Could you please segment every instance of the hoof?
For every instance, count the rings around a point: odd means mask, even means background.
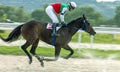
[[[41,57],[40,63],[41,61],[41,66],[44,67],[44,61],[43,63],[44,57]]]
[[[44,63],[43,60],[40,60],[41,66],[44,67]]]
[[[42,60],[41,65],[43,68],[44,66],[44,62]]]
[[[63,59],[69,59],[69,57],[63,57]]]
[[[29,63],[30,65],[32,62],[32,60],[30,60]]]

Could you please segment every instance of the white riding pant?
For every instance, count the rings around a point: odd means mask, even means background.
[[[46,8],[46,12],[47,14],[51,19],[53,23],[59,23],[59,21],[57,17],[55,12],[54,11],[53,7],[50,5]]]

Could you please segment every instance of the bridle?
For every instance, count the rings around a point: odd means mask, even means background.
[[[75,27],[72,28],[75,30],[82,30],[87,31],[88,30],[87,27],[87,22],[84,18],[82,22],[82,27],[81,28]]]

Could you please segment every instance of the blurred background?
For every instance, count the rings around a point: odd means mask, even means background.
[[[82,16],[84,13],[88,20],[92,25],[97,33],[94,37],[89,36],[88,34],[82,31],[78,31],[73,37],[70,43],[70,46],[74,49],[75,53],[72,57],[74,59],[75,58],[79,59],[80,60],[76,63],[74,63],[74,60],[73,60],[74,66],[78,63],[78,64],[81,63],[81,59],[86,59],[82,61],[86,61],[86,62],[79,66],[83,66],[78,68],[77,67],[76,72],[79,71],[79,68],[84,70],[82,71],[79,72],[83,72],[120,72],[120,0],[8,0],[0,0],[0,35],[6,37],[7,37],[10,32],[17,26],[31,20],[35,20],[45,22],[51,22],[51,21],[45,12],[45,8],[50,4],[56,2],[60,2],[67,3],[71,1],[73,1],[77,3],[77,8],[73,11],[66,13],[65,19],[67,23],[68,23],[77,18]],[[18,48],[20,46],[25,43],[24,39],[19,38],[21,39],[10,44],[4,42],[0,40],[0,56],[3,55],[2,57],[4,57],[4,55],[20,55],[24,56],[24,55],[23,51]],[[38,46],[37,53],[41,56],[53,57],[54,55],[54,51],[53,47],[41,42],[40,40],[39,48]],[[65,50],[62,49],[61,56],[63,57],[69,53]],[[6,70],[6,71],[1,68],[2,66],[0,68],[1,71],[6,72],[10,72]],[[56,72],[56,69],[60,69],[58,68],[57,68],[54,70],[50,72]],[[13,72],[13,71],[15,68],[13,66],[13,70],[11,70],[11,72]],[[23,71],[27,71],[29,70],[22,69]],[[20,70],[20,67],[19,66],[16,70],[19,68]],[[35,72],[33,71],[28,71],[31,72]],[[13,65],[15,64],[11,64],[11,66]],[[35,70],[33,69],[31,68],[31,70]],[[1,63],[2,63],[2,60],[1,61],[0,59]],[[74,70],[70,71],[73,72]],[[3,60],[3,61],[7,61],[5,60]],[[84,66],[85,69],[84,69],[83,69]],[[87,69],[88,67],[88,70],[85,70]],[[43,72],[45,72],[44,69]],[[95,69],[97,70],[92,70]],[[49,72],[51,71],[46,71]]]
[[[83,14],[85,14],[86,15],[93,26],[105,26],[116,27],[120,27],[120,15],[119,17],[120,9],[120,1],[118,0],[109,0],[111,1],[105,0],[106,1],[98,0],[74,0],[77,4],[78,5],[77,9],[74,10],[74,11],[67,13],[66,17],[66,21],[69,22],[74,19],[79,17]],[[68,3],[69,2],[73,0],[56,0],[58,1],[54,0],[9,0],[11,1],[5,0],[0,0],[0,22],[3,22],[9,19],[10,20],[13,22],[24,22],[28,21],[32,19],[35,19],[39,21],[43,21],[50,22],[50,20],[45,13],[45,11],[44,10],[47,5],[51,3],[58,2]]]

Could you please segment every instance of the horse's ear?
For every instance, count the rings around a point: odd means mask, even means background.
[[[83,18],[86,19],[85,15],[83,13]]]

